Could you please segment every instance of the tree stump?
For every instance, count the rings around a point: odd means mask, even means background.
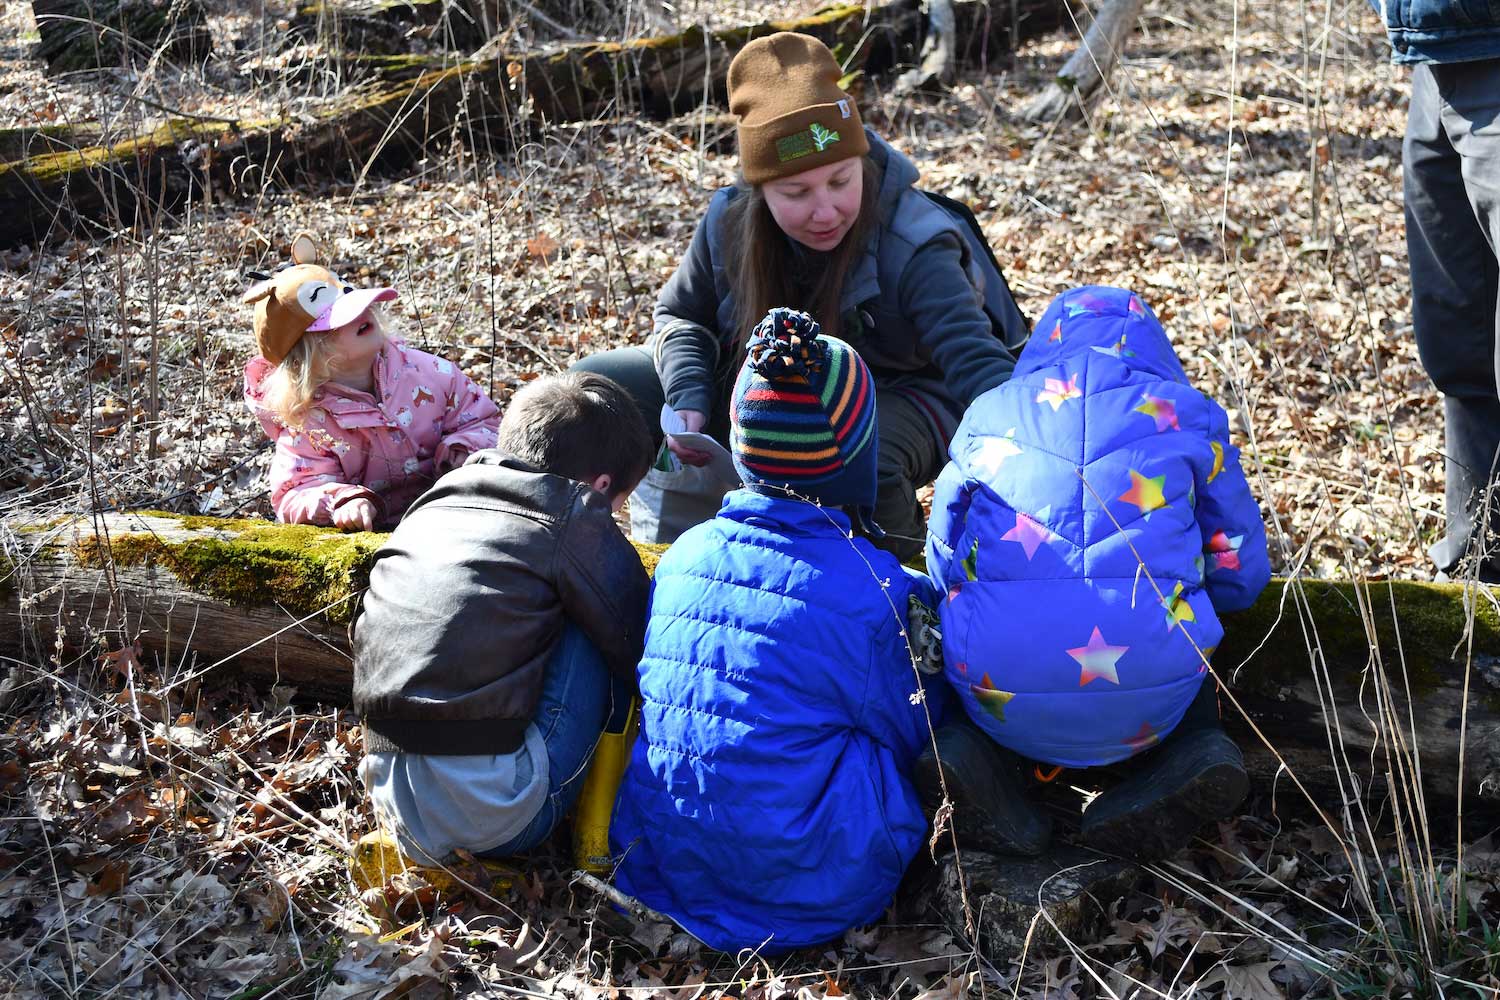
[[[1029,102],[1021,114],[1032,122],[1048,122],[1071,115],[1081,116],[1083,109],[1109,77],[1126,46],[1144,4],[1144,0],[1108,0],[1074,52],[1044,91]]]
[[[105,68],[145,62],[160,51],[163,57],[182,66],[200,62],[212,53],[212,40],[207,26],[204,5],[198,0],[32,0],[32,7],[41,40],[37,54],[45,60],[49,73]]]

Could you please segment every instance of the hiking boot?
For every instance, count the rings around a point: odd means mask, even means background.
[[[1221,728],[1214,726],[1175,733],[1140,763],[1142,769],[1095,799],[1083,813],[1081,830],[1084,841],[1094,849],[1143,861],[1164,859],[1186,846],[1192,836],[1203,824],[1229,818],[1248,792],[1248,778],[1239,749]]]
[[[953,805],[952,827],[961,847],[1003,854],[1034,856],[1041,854],[1050,840],[1052,819],[1028,798],[1022,781],[1023,761],[1015,754],[997,744],[967,719],[943,725],[936,733],[937,757],[929,746],[915,762],[913,778],[926,812],[933,817],[942,802],[944,781]]]

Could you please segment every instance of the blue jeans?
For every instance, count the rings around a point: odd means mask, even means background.
[[[548,795],[544,805],[528,826],[511,841],[483,853],[482,857],[504,857],[530,850],[546,840],[580,794],[593,752],[606,723],[623,716],[628,707],[627,685],[610,673],[600,653],[575,625],[568,623],[549,663],[533,723],[539,728],[546,747],[549,771]]]

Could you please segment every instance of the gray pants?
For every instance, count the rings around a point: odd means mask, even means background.
[[[934,481],[946,461],[945,451],[919,407],[902,394],[877,389],[878,479],[875,519],[888,536],[877,544],[905,562],[921,556],[925,538],[925,515],[916,497],[916,489]],[[631,346],[585,357],[575,364],[575,369],[595,372],[612,378],[631,394],[658,435],[657,418],[665,399],[649,350]],[[708,432],[727,436],[727,396],[718,412],[708,415]],[[685,505],[710,518],[718,506],[716,497],[696,505]]]
[[[1419,65],[1413,70],[1410,110],[1403,151],[1403,172],[1414,333],[1422,363],[1444,397],[1446,534],[1429,552],[1441,570],[1453,571],[1467,554],[1484,555],[1488,577],[1500,566],[1500,521],[1486,495],[1495,478],[1497,451],[1500,445],[1500,264],[1500,59],[1449,65]]]

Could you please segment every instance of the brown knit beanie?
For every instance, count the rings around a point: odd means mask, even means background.
[[[854,100],[838,86],[841,70],[831,51],[820,40],[800,33],[782,32],[751,41],[735,57],[728,70],[728,89],[731,112],[738,116],[738,139],[742,174],[747,182],[757,185],[869,152],[869,147]]]

